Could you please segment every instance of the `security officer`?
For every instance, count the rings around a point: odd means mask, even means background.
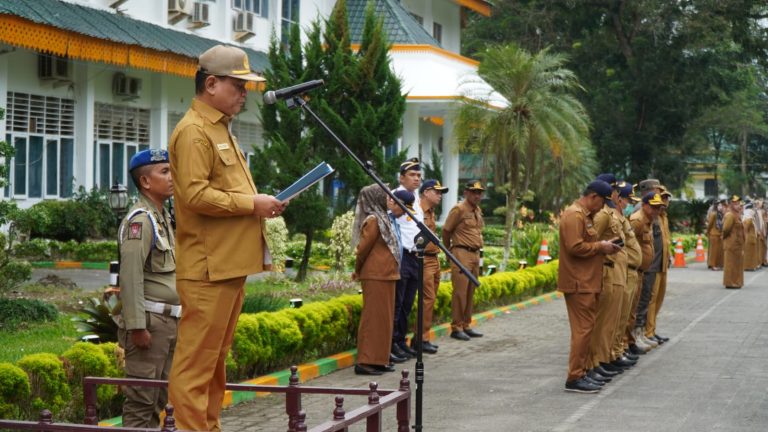
[[[408,332],[408,318],[412,309],[418,286],[418,264],[415,249],[415,238],[420,231],[416,222],[404,213],[397,221],[401,231],[402,243],[402,259],[400,265],[400,278],[397,282],[395,301],[391,353],[394,359],[416,357],[416,352],[406,344],[406,336]],[[423,221],[423,214],[418,197],[418,190],[421,183],[421,168],[418,158],[410,158],[400,165],[399,186],[395,191],[408,191],[416,197],[412,212],[419,221]]]
[[[479,277],[479,252],[483,245],[482,231],[484,224],[481,210],[479,205],[485,190],[480,181],[474,180],[466,184],[463,192],[464,200],[456,204],[450,211],[443,226],[442,237],[443,243],[454,255],[475,277]],[[452,298],[452,307],[451,338],[466,341],[473,337],[482,337],[482,334],[470,328],[473,309],[473,298],[475,287],[453,262],[451,268],[451,275],[453,291]]]
[[[617,244],[607,241],[599,241],[593,223],[592,215],[596,213],[604,206],[605,200],[610,199],[612,192],[611,186],[602,180],[595,180],[586,187],[581,197],[568,207],[562,214],[559,230],[559,240],[560,260],[558,270],[558,290],[564,294],[571,331],[571,341],[565,390],[583,393],[596,393],[601,389],[600,385],[595,384],[586,376],[591,336],[594,329],[599,299],[602,288],[602,270],[605,255],[617,253],[620,248]]]
[[[173,194],[173,188],[167,150],[151,149],[136,153],[130,160],[129,170],[139,193],[139,199],[123,220],[119,229],[121,312],[115,317],[118,324],[118,342],[125,351],[125,373],[128,378],[167,380],[170,370],[176,344],[177,321],[181,314],[180,302],[176,290],[176,269],[175,242],[170,215],[163,205]],[[167,389],[161,388],[127,386],[122,389],[126,397],[123,406],[123,423],[124,427],[153,428],[159,427],[159,415],[167,402]]]
[[[437,291],[440,281],[440,265],[438,256],[441,249],[431,242],[426,245],[424,252],[423,267],[423,294],[422,351],[431,354],[437,353],[438,347],[430,342],[429,337]],[[447,192],[448,188],[441,185],[438,180],[431,179],[423,182],[420,191],[420,204],[424,217],[424,223],[431,231],[436,232],[436,225],[435,208],[440,204],[443,194]],[[415,337],[411,345],[415,350]],[[416,332],[416,324],[413,331]]]
[[[741,205],[741,198],[734,194],[729,200],[728,210],[724,217],[722,230],[724,249],[724,268],[723,283],[725,288],[736,289],[743,287],[743,278],[744,272],[743,265],[745,240],[744,229],[741,219],[742,208]]]
[[[177,428],[188,430],[220,430],[220,412],[225,390],[226,378],[225,362],[231,346],[243,299],[246,276],[271,268],[271,258],[265,240],[264,218],[280,215],[287,204],[269,195],[259,194],[254,184],[246,159],[230,129],[231,121],[245,103],[247,81],[265,81],[251,71],[246,53],[237,47],[218,45],[199,56],[199,68],[195,77],[195,95],[190,108],[172,133],[169,146],[170,163],[174,181],[178,244],[177,287],[185,315],[179,324],[178,345],[169,382],[169,398],[175,409]]]
[[[671,194],[664,185],[660,185],[660,196],[663,202],[656,222],[661,230],[662,242],[662,251],[661,268],[657,273],[655,279],[651,299],[649,303],[646,323],[645,334],[646,338],[661,345],[670,339],[656,334],[656,324],[658,314],[662,306],[666,291],[667,281],[667,273],[671,260],[670,254],[671,236],[667,211],[670,202]]]
[[[658,218],[663,202],[660,194],[653,191],[645,194],[642,200],[643,204],[640,210],[632,215],[630,220],[636,233],[641,232],[641,247],[646,241],[651,243],[651,257],[647,267],[643,267],[643,275],[639,301],[636,312],[635,327],[633,331],[633,336],[636,344],[640,343],[643,347],[654,348],[659,344],[645,336],[645,328],[647,320],[649,305],[653,291],[656,275],[661,270],[663,253],[662,248],[662,235],[660,225],[655,222]],[[643,266],[646,264],[646,251],[644,250]]]

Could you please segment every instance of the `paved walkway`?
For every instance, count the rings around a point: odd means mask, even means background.
[[[672,338],[670,342],[644,356],[638,365],[594,396],[563,392],[568,352],[569,330],[564,301],[558,300],[491,320],[479,327],[486,337],[465,342],[441,337],[439,354],[425,359],[424,430],[439,431],[704,431],[768,431],[768,271],[745,273],[746,286],[741,290],[725,290],[721,285],[722,273],[709,271],[701,264],[693,264],[687,269],[671,269],[667,294],[659,321],[659,333]],[[223,413],[223,431],[279,431],[287,429],[283,400],[275,396],[268,396],[230,408]],[[309,428],[330,418],[334,404],[331,396],[307,396],[303,400]],[[313,385],[366,388],[369,379],[355,375],[349,368],[307,383]],[[398,373],[379,377],[380,388],[397,388]],[[347,398],[344,405],[348,411],[365,403],[363,398]],[[385,430],[394,430],[394,410],[385,414]],[[411,361],[404,366],[413,370]]]

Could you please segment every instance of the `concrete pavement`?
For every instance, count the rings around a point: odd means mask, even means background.
[[[488,321],[478,328],[486,337],[465,342],[441,337],[439,354],[425,357],[424,430],[447,431],[763,431],[768,428],[768,271],[746,272],[746,286],[740,290],[725,290],[721,285],[722,273],[707,270],[705,265],[696,263],[685,269],[671,269],[667,294],[659,319],[659,333],[671,338],[670,342],[642,357],[638,365],[606,386],[601,393],[592,396],[563,392],[569,344],[569,330],[564,301],[558,300]],[[278,431],[287,429],[283,398],[268,396],[227,409],[223,415],[223,431]],[[331,396],[305,396],[303,402],[309,428],[330,418],[334,404]],[[349,368],[312,381],[306,385],[366,388],[369,378],[357,376]],[[398,373],[376,377],[380,388],[397,388],[399,377]],[[345,398],[347,412],[366,403],[364,398]],[[393,409],[384,414],[385,430],[395,430]],[[410,361],[403,366],[412,370],[414,362]]]

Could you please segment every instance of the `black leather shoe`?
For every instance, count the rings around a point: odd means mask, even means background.
[[[405,342],[402,342],[397,344],[400,348],[402,350],[406,353],[411,357],[416,357],[417,353],[417,352],[408,346]]]
[[[483,337],[483,334],[476,331],[472,329],[466,329],[465,328],[464,333],[470,337],[475,338]]]
[[[613,364],[609,363],[602,363],[601,361],[600,366],[601,368],[609,372],[614,372],[619,374],[623,373],[624,369],[623,367],[615,366]]]
[[[662,343],[668,342],[670,339],[671,338],[661,336],[657,334],[655,334],[654,337]]]
[[[635,355],[644,355],[647,353],[646,352],[638,347],[634,344],[630,344],[632,345],[629,345],[629,352],[630,352]]]
[[[391,354],[393,354],[398,357],[407,358],[405,359],[411,358],[409,354],[402,350],[398,344],[394,343],[392,343],[391,350]]]
[[[461,331],[455,331],[451,332],[450,337],[456,339],[464,341],[468,341],[471,339],[470,338],[465,332]]]
[[[591,379],[595,381],[603,382],[607,383],[612,381],[612,378],[604,376],[600,374],[596,371],[592,369],[587,372],[587,376]]]
[[[396,354],[390,353],[389,360],[393,363],[403,363],[407,361],[409,359],[406,357],[402,357],[394,355]]]
[[[581,379],[570,381],[565,383],[565,391],[583,393],[596,393],[600,391],[600,387],[592,384],[581,378]]]
[[[623,357],[621,357],[612,361],[610,364],[617,367],[626,369],[631,367],[635,365],[635,362],[630,361],[630,360]]]
[[[373,369],[383,372],[395,372],[396,370],[394,366],[392,365],[371,365]]]
[[[591,384],[599,387],[603,387],[606,383],[602,381],[598,381],[591,378],[587,375],[585,375],[582,379]]]
[[[622,355],[630,360],[635,361],[639,360],[639,356],[631,353],[630,351],[624,351]]]
[[[593,370],[601,375],[606,377],[611,378],[619,374],[619,372],[609,371],[605,369],[600,366],[596,366],[598,367],[593,368]]]
[[[426,341],[422,342],[422,351],[423,353],[432,354],[436,354],[437,352],[437,348],[435,348],[429,341]],[[412,343],[411,347],[415,349],[415,347]]]
[[[375,376],[384,374],[383,372],[374,368],[373,366],[361,364],[356,364],[354,368],[355,374],[360,375],[373,375]]]

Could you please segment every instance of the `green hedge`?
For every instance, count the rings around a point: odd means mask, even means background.
[[[36,238],[25,242],[15,244],[12,251],[14,256],[18,258],[24,258],[31,261],[47,261],[51,260],[56,261],[63,260],[78,261],[101,262],[117,260],[117,250],[116,241],[100,241],[78,242],[73,240],[67,241],[61,241]]]
[[[354,347],[357,328],[362,307],[362,295],[346,295],[327,301],[307,304],[301,308],[241,315],[235,335],[230,363],[235,369],[229,371],[230,379],[242,379],[255,376],[301,362],[331,354]],[[511,303],[555,289],[557,278],[557,260],[545,265],[537,266],[514,272],[506,272],[480,278],[481,286],[475,290],[474,301],[476,311]],[[443,281],[439,286],[434,309],[434,322],[441,322],[450,319],[451,309],[452,287],[450,281]],[[414,322],[416,311],[414,306],[410,320]]]
[[[58,316],[58,310],[52,305],[36,299],[12,299],[0,297],[0,329],[8,328],[19,323],[40,322],[55,321]]]

